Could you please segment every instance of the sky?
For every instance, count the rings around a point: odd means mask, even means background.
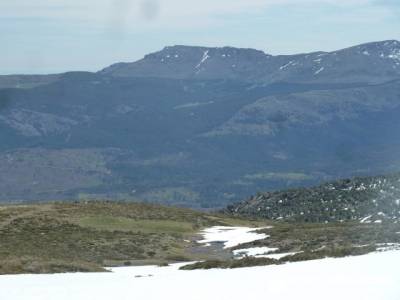
[[[44,74],[78,70],[87,71],[96,71],[116,62],[128,62],[138,60],[148,53],[160,50],[166,46],[177,45],[191,45],[216,47],[229,46],[260,49],[272,55],[310,52],[319,50],[331,51],[367,42],[394,39],[400,40],[400,0],[195,0],[0,0],[0,74]]]

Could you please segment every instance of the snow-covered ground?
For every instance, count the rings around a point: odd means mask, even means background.
[[[263,229],[269,229],[273,227],[254,228],[244,227],[235,227],[215,226],[202,231],[201,233],[205,239],[199,241],[198,243],[208,246],[212,243],[217,243],[215,242],[223,243],[225,249],[237,246],[241,244],[247,243],[268,238],[270,236],[263,233],[257,233],[258,230]],[[274,259],[278,259],[298,253],[299,252],[285,253],[274,253],[280,250],[279,248],[261,247],[250,247],[241,249],[233,250],[232,253],[237,260],[247,256],[271,258]]]
[[[233,253],[236,257],[240,258],[246,256],[250,256],[259,257],[275,251],[279,250],[279,248],[259,247],[252,247],[254,248],[250,248],[234,250]]]
[[[224,249],[234,247],[240,244],[251,242],[269,237],[268,235],[264,234],[260,234],[256,232],[258,230],[271,228],[269,227],[258,228],[240,227],[215,226],[204,230],[200,233],[203,235],[204,239],[199,241],[198,243],[208,245],[211,243],[219,242],[224,244]]]
[[[284,253],[280,253],[270,254],[255,256],[257,257],[261,257],[275,259],[279,260],[280,259],[288,256],[292,256],[296,254],[300,253],[302,252],[288,252]]]
[[[163,299],[186,300],[211,300],[278,299],[336,300],[340,299],[385,300],[400,300],[400,251],[390,251],[362,256],[334,259],[328,259],[272,266],[225,270],[208,270],[182,271],[178,270],[180,265],[175,265],[168,267],[130,267],[113,269],[113,273],[85,274],[33,275],[0,276],[0,291],[1,299],[8,300],[107,300],[111,299],[126,300],[138,299],[143,300],[159,300]]]
[[[400,300],[400,251],[391,250],[362,256],[337,259],[326,259],[280,265],[224,270],[219,269],[207,270],[183,271],[178,268],[185,264],[177,264],[166,267],[149,266],[116,268],[110,269],[111,273],[87,273],[44,275],[30,275],[0,276],[0,300],[107,300],[111,299],[126,300],[130,299],[149,300],[171,299],[178,300],[209,300],[278,299],[337,300],[341,299],[384,300]],[[200,242],[206,245],[215,242],[223,243],[226,249],[240,244],[268,237],[267,235],[254,232],[255,228],[233,227],[212,227],[202,232],[204,239]],[[268,254],[278,249],[259,247],[233,251],[238,255],[247,255],[267,257],[289,255],[294,253],[278,254]],[[384,244],[386,248],[393,244]]]

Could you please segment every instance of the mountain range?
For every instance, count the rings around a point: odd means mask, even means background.
[[[251,49],[175,46],[147,55],[141,60],[131,63],[117,63],[98,72],[72,72],[50,75],[0,75],[0,200],[4,202],[50,200],[72,200],[86,198],[140,200],[198,208],[220,208],[260,191],[310,185],[338,178],[396,172],[400,170],[400,120],[400,41],[385,41],[365,44],[337,51],[275,56]]]

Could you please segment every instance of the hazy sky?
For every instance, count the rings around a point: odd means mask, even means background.
[[[27,73],[49,73],[76,70],[96,71],[112,63],[122,61],[133,61],[141,58],[144,54],[162,49],[166,45],[184,44],[189,45],[222,46],[226,45],[259,49],[271,54],[286,54],[319,50],[334,50],[365,42],[390,39],[400,39],[400,0],[193,0],[0,0],[0,74]]]

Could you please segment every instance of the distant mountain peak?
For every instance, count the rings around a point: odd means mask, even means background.
[[[400,47],[400,42],[397,40],[383,40],[385,41],[375,42],[378,44],[384,44],[382,45],[386,47],[395,46]]]
[[[240,79],[243,75],[247,78],[251,77],[262,63],[264,65],[271,56],[259,50],[243,48],[225,47],[207,47],[176,45],[174,46],[168,46],[159,51],[146,55],[142,60],[132,63],[121,63],[115,64],[101,71],[101,73],[115,76],[128,77],[132,76],[137,77],[156,77],[185,79],[186,78],[211,79]]]
[[[216,58],[216,57],[224,59],[243,57],[250,59],[263,59],[268,55],[262,51],[249,48],[238,48],[226,46],[224,47],[208,47],[194,46],[176,45],[174,46],[168,46],[159,51],[146,55],[143,59],[164,59],[164,61],[160,61],[165,63],[165,59],[176,59],[180,58],[191,59],[203,59],[205,56]]]
[[[344,51],[354,51],[361,55],[365,55],[368,56],[373,55],[378,57],[383,58],[395,59],[400,61],[400,42],[396,40],[387,40],[383,41],[367,43],[352,47],[341,50]]]
[[[261,53],[265,54],[263,51],[252,48],[245,48],[229,46],[215,47],[198,46],[184,45],[171,45],[173,46],[167,46],[165,47],[160,51],[155,52],[173,51],[194,51],[198,50],[202,51],[206,50],[213,51],[222,51],[243,52],[248,52]]]
[[[333,52],[335,52],[351,49],[370,48],[381,48],[381,49],[385,48],[400,47],[400,42],[396,40],[382,40],[384,41],[379,41],[364,43],[349,47],[339,50]]]
[[[317,80],[326,83],[377,83],[400,78],[400,42],[395,40],[388,40],[376,42],[367,43],[331,52],[319,52],[291,55],[281,55],[273,56],[258,50],[245,48],[225,47],[209,47],[178,45],[168,46],[159,51],[147,55],[141,60],[131,63],[121,63],[115,64],[101,71],[100,73],[118,77],[152,77],[176,79],[193,79],[212,80],[216,79],[233,80],[263,84],[269,84],[279,82],[303,83]]]

